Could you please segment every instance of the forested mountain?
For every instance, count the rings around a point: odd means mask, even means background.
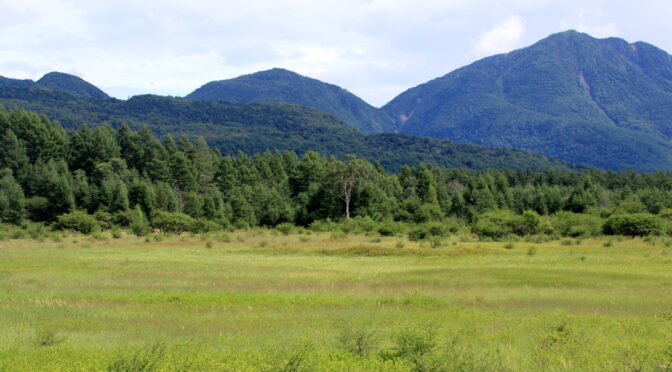
[[[59,72],[51,72],[46,74],[36,82],[28,79],[13,79],[0,76],[0,87],[13,87],[18,88],[39,87],[61,92],[66,92],[76,97],[81,98],[94,99],[98,100],[111,98],[107,94],[95,86],[76,76]]]
[[[57,120],[67,129],[75,129],[84,124],[96,126],[107,122],[117,129],[124,123],[136,129],[146,126],[162,137],[167,134],[178,136],[185,135],[192,139],[202,135],[210,145],[219,149],[223,154],[232,155],[240,151],[250,154],[270,150],[288,150],[302,154],[312,149],[326,155],[344,156],[352,154],[381,163],[387,170],[398,170],[403,165],[414,165],[424,162],[444,167],[462,167],[474,169],[499,168],[524,169],[568,168],[568,164],[527,152],[508,149],[492,149],[471,145],[392,134],[366,135],[350,127],[323,111],[303,106],[284,104],[232,104],[220,102],[207,102],[147,95],[134,97],[126,101],[113,99],[103,100],[79,99],[67,93],[38,88],[22,88],[0,87],[0,104],[9,109],[22,108],[46,115],[49,119]]]
[[[189,99],[207,101],[225,101],[233,103],[289,103],[318,108],[330,113],[352,127],[367,133],[391,132],[395,129],[393,119],[386,114],[344,89],[335,85],[329,84],[283,69],[277,68],[238,77],[233,79],[209,82],[185,97]]]
[[[495,147],[510,147],[529,150],[567,161],[584,163],[607,169],[672,170],[672,56],[654,46],[641,42],[631,44],[618,38],[596,39],[573,30],[553,35],[529,47],[509,53],[486,58],[405,92],[383,107],[383,111],[394,117],[402,133],[466,142]]]
[[[57,72],[50,72],[36,82],[38,86],[55,90],[67,92],[81,98],[100,99],[106,99],[111,97],[95,86],[74,75]]]

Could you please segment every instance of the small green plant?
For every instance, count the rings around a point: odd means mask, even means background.
[[[508,242],[508,243],[504,245],[504,248],[510,250],[515,248],[514,244],[512,242]]]
[[[304,242],[304,243],[309,241],[310,240],[309,238],[305,236],[302,236],[298,239],[302,242]]]
[[[569,239],[564,239],[566,240],[561,241],[561,245],[568,246],[573,244],[573,241]]]
[[[441,238],[438,236],[434,236],[429,239],[430,244],[431,248],[439,248],[441,247],[443,243]]]
[[[347,233],[340,231],[335,231],[330,235],[330,239],[335,240],[347,239]]]
[[[294,351],[284,352],[278,356],[279,361],[278,361],[276,366],[271,370],[281,372],[296,372],[308,370],[312,370],[307,365],[307,357],[309,352],[312,348],[312,344],[307,344],[302,347]]]
[[[219,241],[225,243],[229,243],[231,240],[230,236],[226,233],[222,233],[218,238]]]
[[[95,232],[91,234],[91,236],[94,240],[99,241],[107,241],[107,236],[99,232]]]
[[[404,248],[405,246],[404,242],[400,241],[398,241],[395,246],[397,248]]]
[[[606,242],[602,245],[605,247],[613,247],[613,241],[610,240]]]
[[[153,239],[155,242],[159,242],[163,241],[163,236],[161,235],[154,235]]]
[[[207,249],[211,249],[213,247],[213,243],[208,241],[209,242],[206,242],[205,246]]]
[[[112,234],[113,239],[121,239],[122,237],[123,236],[121,231],[116,229],[115,229],[111,231],[111,236]]]
[[[266,247],[268,246],[268,242],[264,240],[265,241],[261,241],[257,246],[257,247],[262,248]]]
[[[283,234],[284,235],[288,235],[294,233],[296,229],[296,226],[291,223],[282,223],[276,226],[276,230]]]
[[[377,237],[372,239],[369,241],[372,243],[379,243],[383,240],[379,237]]]
[[[374,337],[375,332],[364,327],[362,328],[355,328],[347,325],[342,327],[337,337],[337,341],[340,348],[344,350],[360,357],[367,357],[376,347],[377,343]]]
[[[532,246],[528,248],[527,254],[528,256],[532,256],[536,255],[537,251],[538,251],[538,247],[536,246]]]
[[[581,256],[580,259],[582,261],[586,261],[587,257],[585,256]]]
[[[141,348],[133,350],[120,351],[108,364],[107,369],[108,372],[146,372],[157,371],[161,362],[165,356],[165,348],[162,344],[157,344],[147,348]]]
[[[394,361],[404,359],[411,363],[414,371],[422,371],[426,370],[424,360],[425,356],[434,352],[437,347],[436,334],[434,329],[429,327],[424,327],[420,328],[409,328],[401,330],[394,335],[392,340],[395,345],[390,349],[385,349],[380,352],[380,357],[384,360]]]

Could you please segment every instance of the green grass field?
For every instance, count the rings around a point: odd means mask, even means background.
[[[535,243],[478,242],[458,237],[447,238],[441,247],[433,248],[398,237],[306,233],[285,236],[270,230],[254,230],[196,236],[138,238],[125,235],[120,238],[67,235],[41,241],[26,239],[0,241],[0,371],[259,371],[496,371],[672,371],[672,248],[667,240],[613,239]]]

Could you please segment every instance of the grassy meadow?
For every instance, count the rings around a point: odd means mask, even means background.
[[[672,243],[665,238],[642,239],[612,238],[526,242],[482,242],[466,235],[444,239],[441,245],[407,241],[405,237],[308,232],[284,235],[274,230],[261,229],[196,235],[136,237],[125,233],[102,233],[92,236],[59,233],[40,239],[3,239],[0,243],[0,371],[534,371],[672,371]]]

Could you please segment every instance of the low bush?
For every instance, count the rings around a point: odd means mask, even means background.
[[[402,233],[404,230],[405,225],[400,222],[389,220],[387,220],[380,223],[378,227],[378,233],[383,236],[393,236]]]
[[[82,211],[77,211],[66,214],[57,217],[57,221],[54,226],[56,229],[72,230],[80,232],[87,235],[93,232],[100,230],[100,224],[96,218]]]
[[[284,235],[288,235],[294,233],[297,229],[297,228],[294,224],[290,223],[281,223],[275,227],[277,231],[278,231]]]
[[[561,212],[551,217],[551,223],[556,231],[563,236],[579,238],[577,237],[590,237],[597,236],[601,234],[604,221],[601,217],[587,214],[579,214],[571,212]]]
[[[543,219],[534,211],[525,211],[522,215],[518,215],[511,211],[507,210],[499,210],[483,213],[472,227],[472,231],[480,237],[498,240],[513,235],[523,236],[542,233],[547,234],[553,233],[553,228],[547,221]]]
[[[653,235],[662,235],[665,231],[665,224],[662,218],[656,215],[641,213],[635,214],[625,214],[613,215],[607,219],[603,226],[603,232],[608,235],[644,236]]]
[[[155,213],[152,219],[152,226],[155,228],[160,230],[165,233],[180,233],[190,231],[195,221],[193,218],[185,214],[173,212],[160,211]]]
[[[197,234],[202,233],[206,233],[214,231],[221,229],[220,225],[212,221],[201,218],[193,220],[188,229],[192,233]]]
[[[337,342],[340,348],[344,350],[360,357],[367,357],[376,347],[377,343],[374,337],[375,332],[364,327],[362,328],[356,328],[346,325],[340,328],[340,331],[337,337]]]

